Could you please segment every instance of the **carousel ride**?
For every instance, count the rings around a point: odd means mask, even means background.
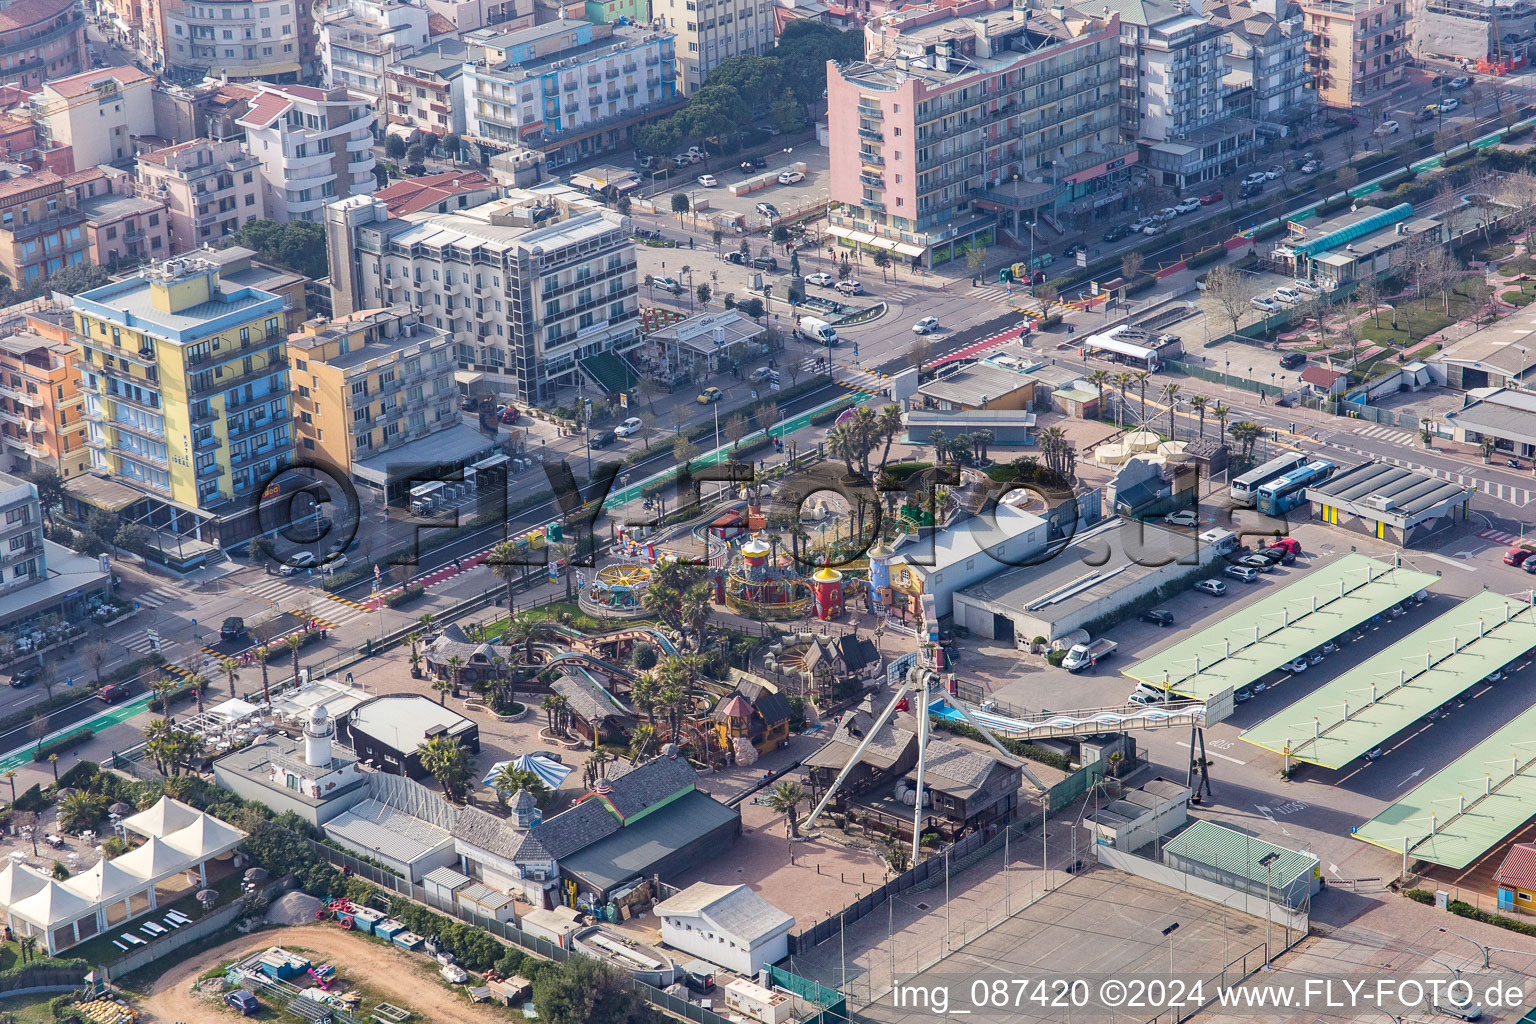
[[[814,599],[812,580],[801,568],[792,564],[770,564],[771,547],[766,543],[755,539],[742,544],[723,570],[715,574],[716,602],[741,615],[760,620],[779,620],[803,617],[811,609]]]
[[[636,618],[647,614],[642,607],[642,595],[651,584],[653,576],[652,568],[648,563],[633,561],[617,561],[600,567],[580,590],[579,603],[583,610],[593,614],[615,618]]]

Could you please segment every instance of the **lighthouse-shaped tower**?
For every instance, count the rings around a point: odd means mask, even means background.
[[[304,757],[306,765],[319,768],[329,767],[332,760],[332,748],[335,735],[335,721],[327,714],[323,705],[316,705],[311,711],[309,720],[304,729]]]

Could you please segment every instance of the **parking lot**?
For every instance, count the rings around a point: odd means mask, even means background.
[[[670,209],[670,193],[683,192],[689,196],[691,207],[701,208],[703,217],[713,213],[725,213],[738,218],[750,230],[760,231],[770,226],[768,219],[756,209],[759,203],[769,203],[778,210],[781,219],[790,219],[825,204],[830,183],[829,158],[827,150],[811,145],[787,147],[791,152],[771,152],[766,155],[767,168],[754,168],[750,174],[738,167],[741,160],[729,157],[711,159],[706,170],[700,165],[677,169],[674,182],[657,195],[659,209]],[[757,176],[782,173],[793,164],[803,164],[804,179],[795,184],[780,184],[774,178],[765,186],[738,196],[732,196],[729,186]],[[713,186],[702,185],[697,179],[707,173],[719,183]]]

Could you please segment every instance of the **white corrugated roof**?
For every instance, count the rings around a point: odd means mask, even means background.
[[[720,885],[698,882],[654,907],[659,916],[696,916],[707,920],[716,932],[734,936],[749,946],[794,926],[795,919],[768,902],[744,884]]]

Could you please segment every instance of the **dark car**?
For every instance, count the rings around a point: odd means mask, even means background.
[[[111,683],[100,687],[96,692],[95,696],[106,703],[114,704],[127,697],[127,688],[125,684],[117,683]]]
[[[474,397],[463,397],[460,402],[460,409],[466,411],[473,411],[478,408],[479,400]]]
[[[238,989],[226,994],[224,1000],[227,1005],[235,1009],[245,1016],[254,1015],[260,1011],[260,1004],[255,995],[248,990]]]
[[[1130,231],[1128,225],[1121,224],[1113,227],[1106,231],[1102,237],[1105,242],[1109,243],[1117,241],[1129,235]]]
[[[1152,609],[1143,612],[1139,615],[1140,620],[1153,623],[1163,627],[1173,626],[1175,621],[1173,614],[1165,609]]]
[[[1279,359],[1279,364],[1282,368],[1291,369],[1302,366],[1306,363],[1307,359],[1305,354],[1300,352],[1287,352]]]
[[[27,687],[36,682],[40,670],[35,667],[30,667],[21,670],[14,674],[8,684],[13,688],[19,689]]]
[[[240,639],[247,631],[242,617],[231,616],[224,619],[220,631],[221,640],[232,641]]]
[[[1074,244],[1066,248],[1063,253],[1063,258],[1068,259],[1074,259],[1080,251],[1086,253],[1086,247],[1079,244]]]
[[[776,258],[772,256],[759,256],[751,260],[751,266],[756,269],[777,272],[780,267]]]
[[[611,430],[604,430],[591,437],[590,442],[591,447],[596,448],[605,448],[615,443],[617,439],[616,433]]]
[[[752,158],[751,162],[754,168],[762,169],[768,167],[768,161],[766,156],[759,155]]]

